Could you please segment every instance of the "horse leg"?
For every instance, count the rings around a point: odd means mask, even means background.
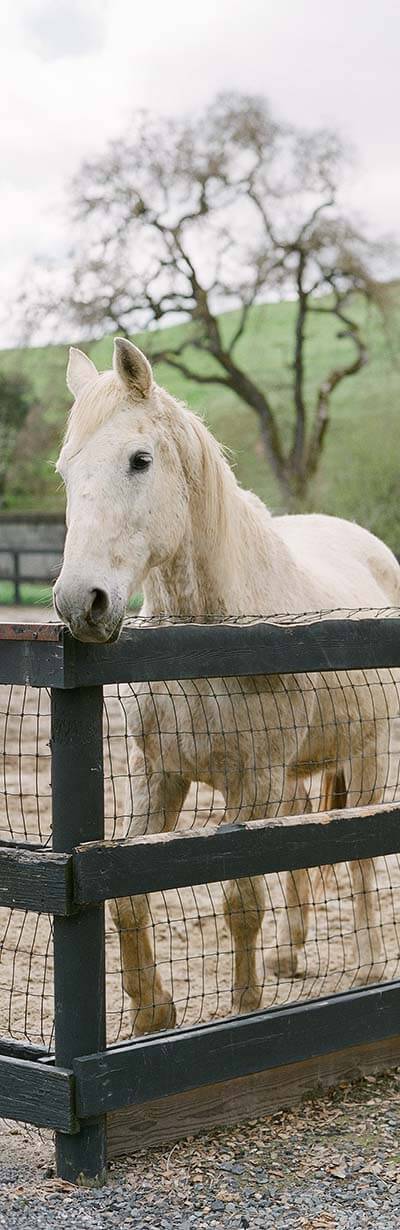
[[[266,890],[264,876],[256,876],[228,882],[224,899],[224,916],[233,940],[234,958],[233,993],[233,1011],[238,1012],[255,1011],[260,1005],[263,987],[257,979],[257,971],[256,952],[257,938],[261,930],[266,906]]]
[[[125,897],[109,903],[112,918],[119,935],[123,984],[124,989],[131,999],[134,1016],[134,1032],[138,1034],[174,1027],[176,1020],[175,1007],[171,996],[164,986],[154,960],[153,923],[147,895],[141,894],[130,897]],[[190,782],[176,774],[157,772],[148,773],[142,772],[134,776],[135,815],[130,823],[129,837],[150,833],[157,833],[174,829],[189,788]]]
[[[224,892],[223,908],[225,919],[233,941],[233,1011],[238,1012],[254,1011],[259,1007],[262,998],[263,984],[257,976],[257,939],[261,930],[266,907],[266,886],[264,876],[242,878],[227,882]],[[276,814],[276,805],[272,806],[265,803],[258,803],[254,797],[254,781],[247,788],[242,778],[238,783],[231,782],[225,791],[226,810],[228,815],[232,812],[238,814],[239,820],[262,819],[269,813]],[[276,798],[281,785],[273,787],[268,777],[264,790],[258,777],[258,793],[266,799],[271,795]]]
[[[299,955],[306,942],[312,903],[310,899],[311,882],[309,868],[286,873],[284,892],[286,907],[284,916],[278,930],[278,939],[276,955],[270,965],[273,972],[279,977],[295,977],[298,972]],[[344,808],[346,804],[346,787],[343,769],[336,769],[323,772],[319,808],[322,812]],[[305,789],[304,782],[296,781],[296,798],[287,810],[288,815],[312,813],[312,803]],[[323,879],[325,869],[321,868]]]
[[[349,867],[352,886],[354,926],[358,959],[358,971],[355,979],[362,984],[371,981],[376,981],[382,974],[386,961],[386,956],[382,933],[382,923],[374,859],[362,859],[350,862]],[[378,786],[376,782],[385,783],[387,771],[387,757],[371,756],[361,758],[360,769],[351,765],[350,796],[350,807],[378,804],[382,801],[384,789],[382,784]]]
[[[350,869],[354,907],[354,924],[356,940],[356,951],[358,958],[358,970],[356,976],[356,981],[362,984],[379,980],[382,975],[386,962],[386,956],[382,933],[382,921],[379,906],[379,891],[376,878],[374,861],[371,859],[355,860],[349,864]]]
[[[297,975],[299,955],[305,944],[307,936],[311,906],[310,897],[310,872],[305,868],[285,873],[284,881],[284,893],[285,905],[280,919],[278,923],[276,951],[274,956],[269,962],[270,970],[279,978],[292,978]],[[280,809],[280,814],[297,815],[312,812],[312,806],[303,779],[297,779],[296,784],[296,797],[288,803],[284,802]]]
[[[261,930],[266,907],[266,885],[264,876],[256,876],[228,882],[224,904],[224,915],[234,943],[234,982],[233,1005],[235,1011],[243,1012],[256,1010],[260,1006],[263,986],[257,978],[257,937]],[[308,874],[305,869],[288,874],[286,878],[286,896],[287,908],[279,936],[277,956],[271,964],[274,972],[291,977],[297,968],[297,953],[305,942],[310,907]],[[239,805],[236,796],[240,791],[240,808],[246,812],[246,818],[256,819],[279,814],[300,814],[312,810],[303,779],[296,782],[282,781],[280,776],[279,782],[270,783],[270,795],[275,799],[281,798],[285,800],[279,808],[276,804],[252,804],[243,797],[243,780],[235,793],[231,785],[226,794],[227,810]],[[283,946],[290,949],[289,956],[279,951]],[[268,797],[267,786],[264,798]],[[292,797],[295,788],[296,796]]]

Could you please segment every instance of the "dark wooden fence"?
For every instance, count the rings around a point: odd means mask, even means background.
[[[17,605],[22,604],[23,600],[21,585],[25,583],[34,583],[40,585],[53,585],[55,579],[60,572],[62,561],[62,549],[58,552],[56,548],[43,546],[33,547],[6,547],[0,546],[0,580],[11,582],[13,589],[13,602]]]
[[[55,1053],[7,1040],[0,1046],[0,1115],[51,1127],[56,1130],[58,1174],[68,1179],[102,1174],[106,1160],[107,1130],[114,1154],[121,1150],[121,1113],[127,1114],[122,1146],[129,1153],[129,1134],[146,1124],[146,1107],[164,1125],[166,1105],[184,1130],[193,1089],[205,1123],[237,1118],[244,1106],[249,1114],[269,1102],[264,1090],[281,1086],[280,1105],[289,1081],[303,1091],[312,1070],[314,1083],[400,1060],[400,982],[390,982],[312,1001],[163,1033],[105,1047],[105,983],[104,900],[124,895],[400,852],[400,803],[334,813],[222,826],[214,833],[179,833],[104,843],[102,684],[116,682],[400,666],[400,618],[353,620],[328,620],[285,628],[261,622],[246,626],[189,625],[127,629],[117,644],[100,647],[78,644],[61,626],[0,626],[0,684],[22,683],[52,688],[52,732],[53,850],[8,842],[0,847],[0,904],[54,914],[55,1000]]]

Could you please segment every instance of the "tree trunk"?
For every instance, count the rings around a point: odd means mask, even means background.
[[[290,489],[290,479],[286,460],[283,455],[278,429],[270,406],[267,398],[246,374],[239,369],[228,354],[225,352],[218,358],[228,375],[227,385],[257,414],[260,430],[260,437],[266,457],[277,480],[284,494],[288,496]]]
[[[290,457],[290,468],[293,475],[294,484],[301,483],[304,466],[306,415],[304,400],[304,360],[305,326],[307,310],[307,296],[303,288],[303,278],[305,266],[305,257],[302,251],[299,257],[299,262],[297,274],[297,284],[298,302],[295,335],[294,362],[294,396],[295,418],[293,446]]]

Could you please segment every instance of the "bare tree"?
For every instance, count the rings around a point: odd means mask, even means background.
[[[67,291],[52,293],[48,280],[36,309],[36,319],[53,317],[67,319],[88,338],[108,330],[128,334],[181,320],[189,323],[183,341],[177,342],[173,331],[149,333],[149,353],[199,384],[218,384],[234,392],[257,416],[264,452],[288,502],[301,500],[319,464],[329,422],[332,395],[340,382],[356,374],[368,359],[367,346],[357,316],[355,296],[377,301],[381,290],[373,275],[381,249],[370,243],[339,211],[336,198],[346,155],[338,139],[328,131],[305,133],[273,121],[264,99],[233,94],[220,96],[201,117],[190,121],[154,120],[143,114],[133,134],[111,144],[102,157],[83,165],[72,189],[77,242],[69,265]],[[254,377],[250,357],[242,344],[255,303],[279,296],[295,298],[295,318],[286,394],[291,413],[291,431],[284,430],[274,403],[274,391]],[[325,373],[313,404],[306,395],[307,329],[314,312],[333,317],[339,325],[337,336],[351,342],[353,354]],[[265,352],[267,360],[269,328],[265,325]],[[231,307],[238,309],[230,316],[220,318]]]

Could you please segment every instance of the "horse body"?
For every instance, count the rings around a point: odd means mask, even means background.
[[[240,489],[216,442],[199,419],[152,383],[151,371],[144,357],[126,341],[116,346],[116,373],[99,376],[85,355],[71,360],[70,383],[77,398],[60,461],[68,489],[69,521],[63,568],[55,589],[56,608],[82,640],[107,640],[117,633],[129,595],[141,586],[145,594],[142,615],[239,617],[392,606],[400,604],[400,568],[390,550],[366,530],[342,520],[321,515],[272,517],[257,497]],[[249,678],[197,680],[141,685],[129,705],[129,725],[134,741],[130,764],[135,802],[129,835],[174,828],[192,781],[202,781],[223,792],[228,820],[301,813],[308,807],[305,778],[313,773],[341,774],[352,806],[381,800],[389,755],[389,718],[398,713],[398,694],[389,672],[355,672]],[[137,1032],[174,1024],[174,1007],[154,966],[147,899],[139,897],[120,900],[113,914],[120,933],[125,986],[135,1007]],[[260,878],[230,883],[226,896],[226,916],[235,944],[235,1007],[246,1011],[259,1005],[261,992],[256,980],[255,943],[265,907],[264,880]],[[372,890],[373,864],[366,860],[352,867],[361,963],[374,975],[383,955]],[[306,872],[298,872],[287,878],[286,893],[292,916],[283,921],[276,963],[277,972],[294,973],[307,928]]]

